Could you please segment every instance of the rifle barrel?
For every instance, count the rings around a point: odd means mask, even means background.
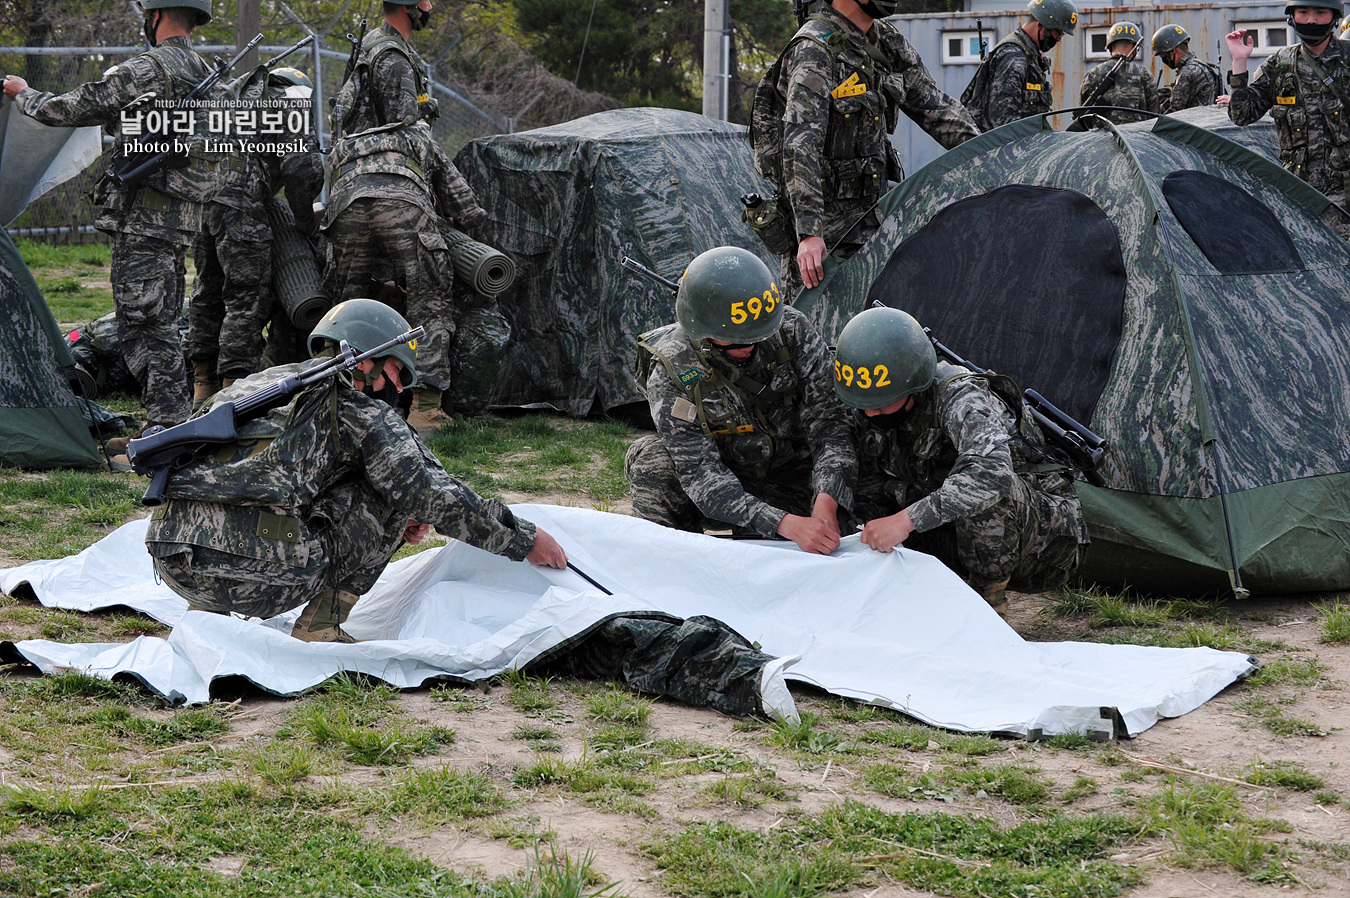
[[[627,256],[623,256],[621,265],[628,270],[635,273],[643,275],[673,290],[679,290],[679,284],[646,267]]]

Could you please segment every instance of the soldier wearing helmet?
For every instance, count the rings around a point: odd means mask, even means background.
[[[784,303],[779,285],[758,256],[737,247],[718,247],[694,258],[681,281],[676,304],[677,322],[642,335],[639,341],[637,376],[644,384],[657,434],[637,440],[627,454],[624,470],[632,491],[634,514],[666,526],[700,533],[708,522],[765,539],[783,535],[805,551],[828,554],[840,545],[839,511],[851,508],[855,463],[847,417],[830,384],[828,349],[801,314]]]
[[[1126,108],[1156,113],[1162,111],[1157,86],[1147,70],[1138,60],[1140,46],[1143,40],[1142,32],[1135,23],[1123,21],[1114,24],[1108,33],[1107,48],[1112,58],[1095,66],[1083,76],[1079,104],[1119,108],[1102,110],[1099,115],[1117,124],[1147,120],[1151,116],[1121,111]]]
[[[253,121],[255,134],[236,142],[223,164],[227,172],[224,189],[205,207],[201,231],[192,245],[196,274],[190,307],[187,352],[194,374],[193,408],[198,408],[223,385],[266,367],[263,330],[271,318],[274,328],[272,346],[279,345],[280,333],[290,327],[283,310],[275,309],[272,291],[272,233],[265,206],[283,187],[297,221],[309,225],[311,203],[322,184],[322,160],[305,124],[314,113],[311,107],[312,84],[302,72],[292,68],[267,69],[261,65],[231,84],[237,100],[228,113],[232,123]],[[267,116],[276,116],[277,125],[269,127]]]
[[[1071,0],[1032,0],[1027,6],[1029,17],[1023,25],[998,42],[983,61],[961,99],[983,132],[1031,115],[1048,112],[1053,108],[1049,53],[1065,35],[1075,34],[1078,17],[1077,8]]]
[[[764,92],[777,92],[771,107],[777,116],[757,116],[751,132],[776,131],[768,141],[781,149],[761,171],[776,187],[781,213],[793,222],[790,247],[783,255],[780,286],[790,303],[802,288],[819,285],[826,254],[847,259],[881,226],[875,203],[904,174],[889,138],[902,111],[945,148],[952,148],[979,132],[961,105],[938,87],[916,50],[900,32],[880,18],[895,13],[897,0],[833,0],[818,5],[788,44],[756,93],[758,109]]]
[[[484,499],[453,477],[425,450],[389,401],[417,383],[417,346],[402,343],[380,358],[363,361],[351,376],[326,379],[293,398],[290,403],[242,426],[238,441],[177,471],[168,488],[168,500],[153,516],[145,539],[159,577],[196,609],[269,618],[302,607],[291,634],[304,641],[351,642],[340,626],[362,593],[368,591],[402,543],[419,544],[433,526],[442,534],[514,560],[562,569],[567,557],[554,538],[494,500]],[[357,298],[333,307],[309,337],[314,356],[330,355],[341,340],[360,353],[409,330],[405,319],[375,300]],[[222,390],[208,404],[233,401],[276,382],[313,363],[280,366],[249,376]]]
[[[1319,190],[1338,205],[1345,206],[1350,173],[1350,43],[1334,36],[1334,24],[1343,12],[1340,0],[1290,0],[1285,8],[1287,18],[1299,39],[1295,45],[1279,49],[1262,63],[1249,84],[1247,68],[1252,49],[1245,31],[1233,31],[1226,38],[1234,63],[1230,75],[1231,97],[1219,97],[1217,103],[1228,106],[1230,119],[1237,125],[1251,124],[1270,111],[1280,141],[1280,161],[1284,167]],[[1350,226],[1338,219],[1332,224],[1344,238],[1350,239]]]
[[[1001,615],[1006,615],[1006,588],[1035,591],[1061,586],[1076,569],[1089,538],[1069,469],[1049,451],[1015,384],[1004,375],[978,374],[939,360],[917,320],[894,308],[871,308],[854,317],[840,334],[833,371],[835,391],[843,402],[854,409],[859,466],[854,515],[865,523],[861,541],[883,553],[902,543],[934,555],[962,576]]]
[[[1154,55],[1175,72],[1169,97],[1164,104],[1163,112],[1170,113],[1197,106],[1212,105],[1223,90],[1218,68],[1202,61],[1189,49],[1190,35],[1179,24],[1169,23],[1159,28],[1152,37],[1152,48]]]
[[[184,98],[211,70],[191,46],[191,31],[211,20],[211,0],[140,0],[150,50],[109,69],[99,81],[86,83],[65,94],[55,95],[30,88],[20,76],[6,76],[2,89],[22,113],[52,127],[101,126],[115,138],[103,157],[108,168],[93,190],[92,200],[101,207],[94,227],[111,235],[112,257],[110,277],[119,336],[130,369],[140,386],[149,426],[181,424],[190,414],[189,389],[177,323],[183,303],[186,253],[201,225],[203,199],[220,188],[219,160],[193,152],[186,167],[159,171],[134,189],[113,177],[112,168],[125,159],[129,139],[122,133],[123,111],[140,97],[142,113],[153,103],[162,109]],[[130,437],[107,441],[111,453],[123,452]],[[205,113],[199,113],[199,128],[205,126]]]

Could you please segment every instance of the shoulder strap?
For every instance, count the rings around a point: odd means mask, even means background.
[[[1304,44],[1300,43],[1299,52],[1318,78],[1338,99],[1346,109],[1350,111],[1350,101],[1338,83],[1328,72],[1315,55],[1310,52]]]

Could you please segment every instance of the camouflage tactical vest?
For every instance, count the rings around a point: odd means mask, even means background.
[[[937,490],[949,475],[958,457],[957,448],[948,436],[939,417],[940,398],[953,381],[968,378],[983,380],[991,391],[1015,417],[1015,424],[1009,446],[1015,474],[1055,473],[1054,491],[1073,490],[1069,466],[1055,456],[1026,408],[1020,389],[1009,376],[993,373],[978,374],[939,359],[934,386],[920,402],[920,406],[900,427],[884,429],[867,425],[861,437],[859,451],[860,459],[871,459],[884,474],[906,486],[907,494],[903,504],[907,505]],[[873,419],[861,419],[869,425]]]
[[[396,124],[382,119],[370,89],[372,72],[384,54],[392,52],[401,56],[411,65],[415,81],[416,99],[419,109],[430,101],[427,73],[414,56],[406,41],[399,35],[386,33],[382,27],[366,33],[351,76],[344,82],[335,99],[334,110],[342,110],[342,122],[334,122],[334,132],[348,134],[354,134],[377,127]]]
[[[993,89],[992,66],[999,54],[1022,53],[1026,58],[1025,81],[1022,90],[1022,117],[1051,110],[1053,103],[1052,86],[1049,76],[1050,63],[1048,57],[1027,47],[1021,36],[1026,34],[1019,28],[999,41],[980,64],[974,77],[963,93],[960,99],[982,132],[990,129],[988,106]]]
[[[775,458],[793,458],[791,447],[784,444],[787,434],[780,433],[771,410],[792,406],[796,401],[798,378],[781,332],[757,344],[755,352],[763,363],[758,380],[740,376],[734,383],[724,375],[710,352],[694,347],[679,324],[671,324],[639,336],[635,375],[645,391],[653,367],[659,360],[673,383],[679,385],[694,408],[697,421],[705,436],[715,441],[724,460],[761,478],[774,467]]]
[[[1340,63],[1329,70],[1299,43],[1279,50],[1267,63],[1273,67],[1271,84],[1276,97],[1271,112],[1280,141],[1280,160],[1286,169],[1324,191],[1328,185],[1316,183],[1309,165],[1310,149],[1315,156],[1322,147],[1309,147],[1309,117],[1315,115],[1320,116],[1332,145],[1328,150],[1331,170],[1350,176],[1350,110],[1342,98],[1350,94],[1350,41],[1340,40]],[[1310,70],[1314,81],[1323,81],[1317,67],[1327,73],[1332,82],[1310,93],[1297,72],[1300,66]]]

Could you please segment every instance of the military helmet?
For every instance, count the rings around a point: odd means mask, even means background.
[[[373,348],[410,330],[408,322],[392,308],[374,299],[356,298],[339,303],[325,313],[309,337],[308,345],[311,356],[317,356],[326,349],[325,341],[346,341],[351,349],[359,354]],[[416,342],[395,345],[386,354],[402,363],[406,374],[403,386],[407,388],[417,384],[416,361]]]
[[[1161,27],[1154,33],[1151,43],[1152,50],[1155,55],[1160,55],[1178,47],[1190,39],[1190,35],[1181,25],[1169,23]]]
[[[207,24],[212,18],[211,0],[136,0],[145,12],[157,9],[163,9],[179,7],[192,9],[198,12],[198,26]]]
[[[1342,0],[1286,0],[1284,11],[1287,17],[1292,15],[1295,8],[1328,9],[1333,10],[1335,17],[1332,22],[1338,22],[1344,12]]]
[[[1135,23],[1123,21],[1114,24],[1108,33],[1106,44],[1108,49],[1115,43],[1119,41],[1125,41],[1136,45],[1141,39],[1140,29]]]
[[[1336,29],[1340,37],[1343,39],[1347,32],[1350,32],[1350,15],[1347,15],[1337,24]]]
[[[282,66],[272,69],[269,73],[270,79],[292,86],[312,88],[312,83],[308,76],[297,68],[286,66]]]
[[[834,369],[836,393],[846,405],[863,410],[884,408],[905,398],[928,389],[934,381],[936,372],[936,355],[933,345],[917,321],[907,313],[897,309],[874,307],[861,312],[846,325],[838,340]]]
[[[745,249],[732,246],[722,246],[703,252],[690,263],[680,282],[676,300],[677,320],[691,340],[713,339],[730,343],[756,343],[769,338],[778,331],[784,314],[781,294],[769,269],[759,257]]]
[[[1070,0],[1031,0],[1027,8],[1032,17],[1045,28],[1061,31],[1065,34],[1075,34],[1078,17],[1077,6]]]
[[[416,6],[419,0],[384,0],[384,2],[390,3],[395,5],[408,6]]]

